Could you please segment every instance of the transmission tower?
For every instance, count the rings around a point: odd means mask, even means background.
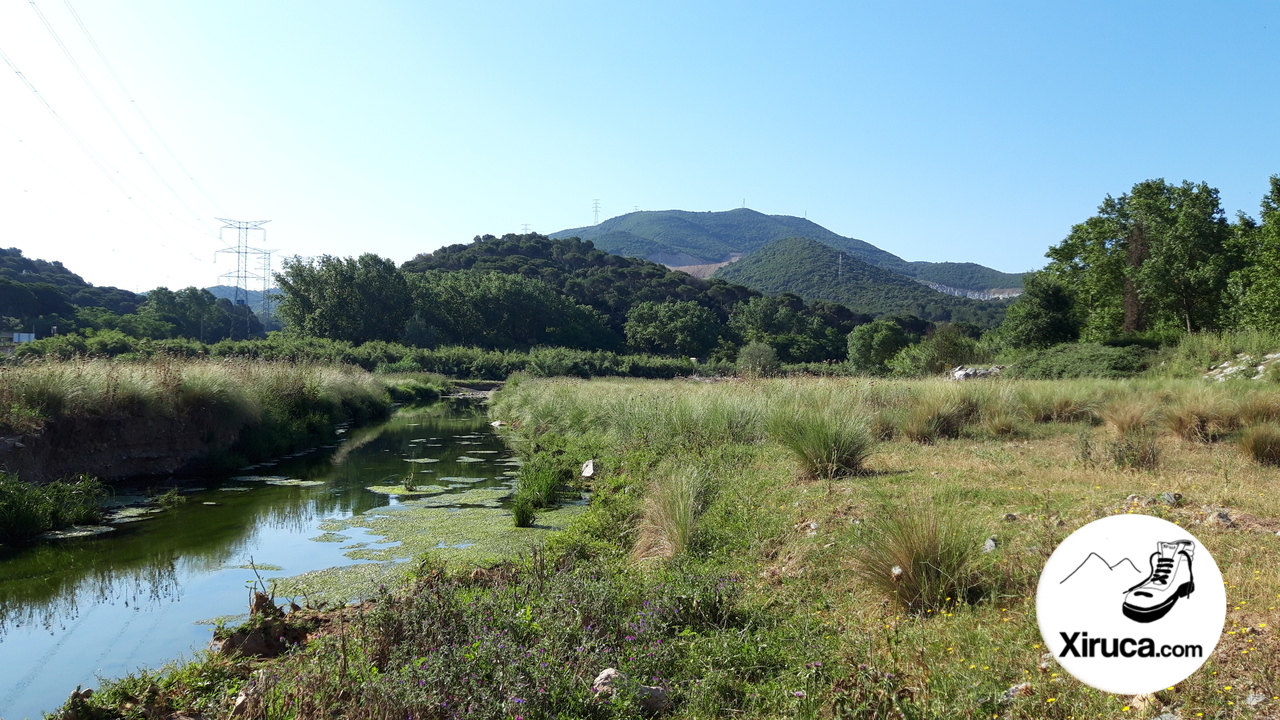
[[[263,253],[263,250],[249,246],[250,231],[260,231],[261,239],[265,240],[265,231],[261,227],[270,220],[254,221],[240,221],[223,218],[214,218],[225,224],[220,229],[220,240],[225,230],[236,230],[236,243],[216,252],[236,255],[236,269],[220,275],[220,279],[228,279],[235,289],[233,301],[235,305],[248,305],[249,280],[261,279],[260,275],[250,270],[250,256]]]
[[[262,291],[261,319],[265,328],[270,322],[272,317],[273,301],[270,291],[273,279],[272,268],[272,255],[278,249],[265,249],[260,251],[260,269],[262,281]]]
[[[600,199],[595,199],[593,202],[594,220],[594,224],[599,224],[600,203]]]
[[[526,223],[522,224],[522,231],[524,234],[528,234],[530,230],[530,224]]]

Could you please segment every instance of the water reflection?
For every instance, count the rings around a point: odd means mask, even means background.
[[[333,446],[249,469],[234,478],[185,478],[187,502],[144,521],[119,524],[114,532],[87,538],[48,542],[0,554],[0,667],[23,669],[0,674],[0,714],[7,718],[38,717],[41,710],[52,710],[77,683],[94,684],[94,674],[119,675],[141,665],[159,665],[207,642],[210,630],[196,621],[245,611],[246,584],[255,578],[248,561],[279,568],[262,575],[280,577],[357,562],[345,556],[339,543],[314,542],[321,521],[346,518],[398,502],[393,496],[367,491],[366,486],[399,484],[411,471],[423,486],[445,477],[470,478],[444,494],[480,487],[507,484],[505,458],[510,455],[477,409],[441,407],[402,412],[380,426],[350,430]],[[376,542],[379,538],[355,528],[344,543]],[[412,463],[406,459],[429,459],[435,462]],[[121,495],[142,489],[118,488]]]

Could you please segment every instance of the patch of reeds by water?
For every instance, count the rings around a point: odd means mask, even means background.
[[[25,482],[15,476],[0,473],[0,542],[8,543],[21,542],[47,531],[61,529],[74,525],[96,523],[101,517],[100,503],[107,495],[108,489],[97,480],[85,477],[39,485]]]

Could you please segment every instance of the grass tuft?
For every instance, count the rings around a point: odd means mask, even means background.
[[[698,468],[681,468],[672,472],[659,475],[653,481],[646,499],[640,534],[632,552],[633,560],[637,561],[655,558],[671,558],[685,553],[693,545],[698,521],[707,503],[710,487],[707,475]]]
[[[978,599],[984,592],[980,563],[980,546],[975,533],[961,518],[943,508],[921,506],[908,508],[887,508],[878,516],[868,521],[860,543],[854,551],[854,566],[858,577],[909,612],[923,613]]]
[[[1273,423],[1267,423],[1246,428],[1241,435],[1239,442],[1241,450],[1255,461],[1266,466],[1280,466],[1280,425]]]
[[[864,472],[864,463],[876,443],[866,420],[859,417],[834,417],[821,413],[792,413],[776,413],[770,420],[768,426],[770,437],[790,451],[800,463],[800,477],[807,480],[846,477]]]

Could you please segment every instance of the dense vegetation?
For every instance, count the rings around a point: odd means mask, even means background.
[[[898,274],[957,288],[976,290],[1022,287],[1022,275],[1002,272],[972,263],[907,261],[861,240],[844,237],[806,219],[782,215],[767,215],[744,208],[724,212],[644,211],[630,213],[601,222],[597,225],[560,231],[552,234],[553,238],[577,237],[594,242],[597,247],[619,255],[643,258],[673,266],[721,262],[733,256],[754,253],[772,242],[793,237],[809,238],[871,264]]]
[[[743,343],[755,341],[773,344],[784,362],[843,361],[847,332],[871,318],[830,302],[807,302],[793,295],[765,297],[741,285],[697,279],[650,262],[609,255],[578,239],[554,240],[531,234],[478,238],[469,245],[450,246],[429,255],[420,255],[399,270],[389,261],[371,254],[345,259],[326,256],[310,262],[290,261],[279,278],[284,297],[278,310],[294,334],[360,343],[375,341],[394,342],[421,348],[463,343],[491,350],[526,350],[545,345],[606,352],[620,350],[731,361]]]
[[[88,338],[103,330],[116,331],[132,337],[157,339],[182,337],[205,341],[262,336],[263,325],[248,307],[235,305],[229,300],[216,297],[208,291],[190,287],[174,292],[161,286],[144,296],[113,287],[95,287],[57,262],[25,258],[17,248],[0,249],[0,329],[33,332],[40,338],[55,334],[79,334]]]
[[[1065,381],[988,383],[803,381],[717,383],[522,379],[498,393],[491,415],[505,421],[526,462],[568,475],[587,459],[595,459],[591,506],[545,547],[489,568],[445,567],[429,554],[407,565],[403,585],[386,587],[373,602],[320,617],[303,610],[294,621],[319,623],[306,645],[273,660],[200,655],[191,663],[107,682],[78,704],[78,717],[225,716],[240,693],[240,717],[448,718],[639,717],[640,685],[660,687],[670,702],[664,716],[691,718],[1151,717],[1165,711],[1187,717],[1250,717],[1245,698],[1272,691],[1280,646],[1271,630],[1280,579],[1267,570],[1279,506],[1267,460],[1280,393],[1260,386],[1206,387],[1200,382]],[[1229,630],[1203,668],[1171,689],[1138,699],[1099,692],[1074,680],[1047,658],[1035,620],[1034,591],[1046,557],[1067,534],[1096,518],[1126,512],[1149,514],[1188,526],[1218,559],[1227,585]],[[631,679],[612,691],[593,691],[593,678],[612,667]],[[1228,514],[1232,523],[1206,521],[1202,505]]]
[[[1003,317],[1005,303],[997,301],[980,301],[943,294],[905,277],[860,260],[815,240],[794,237],[773,242],[741,260],[718,270],[714,277],[739,283],[766,293],[792,293],[809,300],[833,301],[875,315],[910,314],[936,322],[970,322],[987,328],[997,326]]]

